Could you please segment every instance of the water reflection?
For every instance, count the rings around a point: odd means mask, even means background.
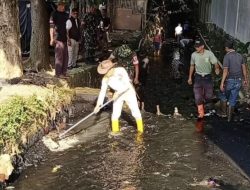
[[[136,136],[136,130],[129,128],[124,131],[122,136],[116,137],[110,137],[106,134],[100,136],[92,141],[60,154],[52,154],[48,155],[49,162],[44,163],[36,168],[30,168],[24,172],[19,180],[14,187],[19,190],[42,190],[46,189],[65,190],[77,189],[82,190],[87,190],[91,189],[96,190],[102,189],[107,190],[145,190],[174,189],[192,189],[196,184],[195,188],[207,190],[208,186],[202,185],[207,183],[203,180],[213,177],[223,182],[222,186],[231,187],[226,190],[236,189],[235,187],[243,188],[248,186],[243,184],[245,180],[218,155],[214,153],[213,147],[210,147],[204,134],[195,132],[193,121],[182,121],[170,119],[162,117],[154,117],[150,116],[145,116],[146,130],[144,136]],[[62,166],[56,172],[52,172],[53,168],[58,165]]]
[[[123,190],[128,189],[138,189],[139,187],[140,181],[138,177],[143,170],[142,159],[143,161],[144,153],[145,149],[143,141],[143,135],[136,135],[134,141],[131,139],[123,137],[118,138],[114,138],[114,140],[109,146],[111,151],[105,156],[104,163],[107,166],[101,175],[101,179],[102,183],[109,184],[105,189],[119,189]]]
[[[205,122],[203,118],[201,120],[200,118],[198,119],[197,120],[195,124],[195,128],[198,133],[200,133],[204,132],[204,128]]]

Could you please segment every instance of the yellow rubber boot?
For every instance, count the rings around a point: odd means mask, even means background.
[[[143,133],[144,132],[144,128],[142,119],[136,119],[137,127],[138,132]]]
[[[120,131],[119,125],[119,121],[117,120],[112,120],[112,132],[114,132],[115,133]]]

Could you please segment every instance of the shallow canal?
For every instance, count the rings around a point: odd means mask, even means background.
[[[204,135],[195,133],[192,121],[177,121],[172,119],[158,118],[148,113],[145,120],[147,132],[142,140],[135,136],[135,131],[130,128],[124,131],[124,135],[116,138],[108,138],[108,134],[101,135],[89,142],[78,146],[62,153],[52,153],[48,155],[45,162],[35,168],[31,167],[22,174],[15,187],[21,190],[29,190],[62,189],[66,190],[77,189],[81,190],[86,189],[146,189],[150,190],[169,189],[208,189],[201,181],[208,179],[210,177],[216,178],[222,186],[221,189],[231,190],[248,189],[246,181],[226,160],[220,153],[220,150],[211,144],[209,142]]]
[[[105,132],[90,140],[71,149],[61,152],[53,153],[49,153],[44,161],[36,167],[30,167],[22,173],[19,179],[13,186],[19,190],[97,190],[101,189],[108,190],[170,190],[178,189],[182,190],[201,189],[245,190],[250,189],[249,183],[227,159],[220,149],[208,138],[207,134],[213,130],[211,126],[206,126],[205,133],[199,133],[195,132],[195,126],[196,122],[193,116],[195,109],[193,105],[192,88],[187,85],[185,81],[177,81],[169,80],[169,74],[168,70],[169,59],[163,59],[157,58],[151,60],[147,86],[147,92],[146,111],[151,111],[143,114],[146,131],[144,136],[137,136],[136,131],[126,119],[122,121],[123,132],[122,136],[114,137]],[[156,113],[155,105],[159,100],[161,111],[168,116],[157,116],[153,113]],[[179,113],[183,115],[173,119],[174,107],[178,107]],[[214,182],[221,186],[210,185],[207,183],[209,178],[213,178]]]

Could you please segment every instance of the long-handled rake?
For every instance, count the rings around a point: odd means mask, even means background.
[[[79,121],[68,129],[61,134],[59,135],[59,139],[62,139],[65,135],[66,134],[77,126],[84,121],[96,113],[94,111]],[[112,99],[108,101],[101,106],[100,105],[100,109],[101,109],[113,101],[113,99]]]
[[[96,113],[94,111],[79,121],[71,127],[65,131],[61,134],[59,135],[59,139],[62,139],[65,134],[66,134],[77,126],[84,121]],[[105,103],[101,106],[98,108],[101,109],[112,102],[113,101],[114,101],[118,98],[120,97],[129,90],[129,88],[127,89],[118,95],[117,97],[113,98]]]

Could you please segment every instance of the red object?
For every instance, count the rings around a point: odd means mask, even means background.
[[[196,132],[200,133],[204,131],[204,119],[198,119],[195,125]]]

